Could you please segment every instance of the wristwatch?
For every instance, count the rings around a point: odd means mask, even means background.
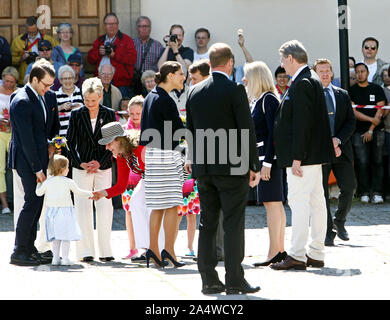
[[[341,140],[339,138],[335,137],[335,138],[338,143],[338,145],[341,145]]]
[[[178,52],[174,53],[174,55],[176,56],[180,53]]]

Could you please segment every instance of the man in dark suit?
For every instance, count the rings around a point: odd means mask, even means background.
[[[58,112],[55,94],[49,91],[55,79],[55,71],[50,63],[43,59],[35,63],[30,74],[28,83],[13,96],[10,106],[10,116],[12,128],[12,134],[9,153],[9,166],[17,172],[21,179],[24,191],[24,204],[19,216],[16,227],[14,251],[11,256],[10,264],[28,266],[51,262],[51,258],[46,258],[40,255],[34,245],[37,232],[37,225],[42,208],[43,197],[38,197],[35,193],[37,181],[42,182],[46,180],[46,171],[49,159],[49,154],[54,152],[52,148],[48,146],[48,139],[58,132],[59,128]]]
[[[201,204],[201,214],[199,230],[198,257],[198,268],[201,275],[203,286],[201,291],[205,294],[218,293],[226,290],[226,294],[251,293],[257,292],[260,288],[250,286],[244,277],[244,272],[241,264],[244,257],[244,244],[245,210],[248,194],[248,182],[252,187],[258,184],[260,178],[259,174],[260,166],[257,153],[255,132],[244,87],[228,80],[233,68],[232,52],[228,45],[221,43],[216,43],[209,50],[210,62],[213,74],[207,79],[192,87],[187,102],[187,127],[194,138],[188,137],[189,146],[188,159],[185,169],[198,179],[198,187]],[[223,213],[225,267],[226,273],[225,277],[226,287],[219,279],[215,268],[218,262],[216,252],[216,235],[221,208]],[[203,134],[207,129],[207,144]],[[235,159],[237,153],[239,158]]]
[[[322,183],[322,164],[330,162],[333,150],[330,127],[322,85],[316,73],[310,70],[307,64],[308,59],[306,51],[302,44],[297,39],[284,43],[279,50],[281,57],[282,66],[292,78],[292,84],[282,100],[275,117],[274,135],[275,147],[278,165],[283,168],[287,168],[288,196],[288,202],[292,212],[292,231],[291,248],[285,260],[279,263],[271,265],[272,269],[279,270],[297,269],[305,270],[307,266],[322,267],[324,263],[324,243],[326,232],[326,206]],[[310,222],[312,239],[307,255],[305,248],[309,233],[309,224]]]
[[[331,62],[326,59],[317,59],[313,66],[314,71],[318,74],[324,89],[326,103],[328,110],[328,114],[332,135],[332,140],[335,151],[337,157],[333,157],[332,162],[328,164],[323,165],[323,184],[327,208],[328,217],[327,222],[327,232],[325,242],[325,246],[333,246],[336,233],[333,230],[334,227],[339,238],[345,241],[349,240],[348,234],[344,226],[347,215],[351,208],[354,191],[356,187],[355,177],[353,165],[353,152],[351,138],[355,129],[355,118],[350,98],[348,92],[331,84],[333,74]],[[331,169],[336,178],[340,191],[338,207],[333,221],[329,203],[329,189],[328,182]]]

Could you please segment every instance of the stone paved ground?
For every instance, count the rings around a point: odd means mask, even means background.
[[[261,291],[253,295],[229,296],[224,294],[207,296],[200,294],[201,284],[196,263],[183,257],[182,260],[187,263],[185,267],[178,269],[169,268],[161,269],[152,268],[147,269],[145,264],[133,264],[126,260],[121,260],[128,250],[127,236],[124,225],[124,216],[122,210],[115,210],[112,237],[112,243],[116,261],[108,263],[93,262],[88,264],[79,262],[73,266],[65,267],[40,266],[36,267],[18,267],[9,264],[9,258],[14,240],[12,216],[0,215],[0,282],[1,286],[0,299],[82,299],[179,300],[218,300],[235,299],[239,300],[288,299],[390,299],[389,285],[390,281],[390,206],[388,202],[382,205],[363,205],[355,201],[346,226],[352,240],[344,242],[336,238],[336,247],[326,247],[325,267],[321,269],[310,268],[306,271],[275,271],[269,268],[253,268],[251,263],[265,259],[268,248],[268,234],[264,207],[247,207],[246,230],[246,254],[243,264],[247,280],[253,285],[261,285]],[[186,253],[186,242],[185,219],[183,219],[176,246],[178,257]],[[287,219],[286,238],[286,247],[289,248],[291,229],[291,214],[286,206]],[[220,278],[224,279],[224,263],[220,262],[217,268]],[[71,258],[75,247],[71,246]]]

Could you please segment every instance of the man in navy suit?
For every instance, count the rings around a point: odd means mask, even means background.
[[[326,247],[334,245],[334,240],[336,233],[331,229],[335,229],[339,238],[345,241],[349,240],[349,236],[344,226],[347,215],[350,210],[354,193],[356,186],[353,164],[353,152],[351,138],[355,130],[355,117],[350,99],[347,91],[332,85],[331,80],[333,76],[332,66],[330,61],[326,59],[317,59],[314,64],[313,68],[319,76],[324,89],[332,135],[332,140],[335,151],[337,157],[333,157],[332,162],[327,164],[323,165],[323,183],[328,215],[327,232],[325,242]],[[340,191],[339,201],[334,220],[332,218],[329,202],[329,192],[328,181],[331,169],[336,178]]]
[[[24,204],[19,216],[15,231],[15,244],[14,251],[11,256],[11,264],[26,266],[32,266],[44,263],[50,263],[50,259],[45,258],[40,255],[34,245],[37,232],[37,225],[42,208],[43,197],[38,197],[35,193],[37,181],[42,182],[46,180],[46,171],[49,159],[49,151],[54,152],[48,145],[48,139],[54,135],[59,128],[58,112],[55,94],[49,91],[54,82],[55,76],[55,70],[50,63],[43,59],[35,63],[31,71],[28,83],[13,96],[10,106],[10,115],[12,130],[12,135],[10,145],[8,165],[17,172],[21,179],[25,195]]]

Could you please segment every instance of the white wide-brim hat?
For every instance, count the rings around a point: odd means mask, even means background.
[[[126,136],[125,131],[122,126],[119,122],[112,122],[105,124],[101,129],[102,135],[102,139],[101,139],[97,142],[101,145],[106,145],[111,142],[116,138],[122,136]]]

